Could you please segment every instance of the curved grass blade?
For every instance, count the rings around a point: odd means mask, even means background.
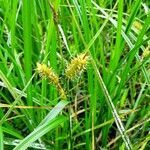
[[[68,103],[67,101],[60,101],[48,114],[41,122],[37,128],[25,138],[13,149],[16,150],[20,150],[20,147],[23,150],[30,146],[31,144],[32,143],[38,139],[51,130],[55,128],[59,125],[66,120],[66,118],[62,116],[57,117],[57,116]]]
[[[41,137],[45,134],[58,126],[63,122],[66,121],[66,117],[62,116],[58,116],[60,117],[57,117],[52,120],[50,120],[38,127],[30,134],[15,147],[14,150],[24,150],[29,147],[32,143]]]

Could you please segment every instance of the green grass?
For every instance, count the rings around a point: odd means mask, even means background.
[[[150,3],[148,0],[126,1],[122,0],[116,1],[90,1],[86,0],[80,1],[74,0],[70,1],[57,0],[53,1],[47,0],[20,0],[0,0],[0,119],[0,150],[11,149],[17,150],[30,149],[53,149],[57,150],[64,149],[84,149],[89,150],[112,149],[146,150],[150,148],[150,137],[149,133],[150,115],[150,92],[149,88],[150,82],[150,69],[149,65],[150,61],[150,24]],[[90,58],[84,72],[72,80],[69,80],[65,75],[65,70],[70,62],[73,58],[80,55],[80,53],[87,53]],[[36,70],[38,63],[43,63],[51,67],[58,76],[60,84],[66,92],[67,98],[63,100],[58,87],[49,82],[48,78],[41,78]],[[144,55],[145,51],[147,51],[147,56]]]

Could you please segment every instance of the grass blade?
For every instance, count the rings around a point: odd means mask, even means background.
[[[66,121],[66,118],[61,116],[57,117],[52,120],[47,121],[47,122],[42,125],[38,127],[32,132],[24,139],[13,149],[15,150],[24,150],[30,146],[31,144],[32,143],[41,137],[45,134],[58,126],[65,121]]]

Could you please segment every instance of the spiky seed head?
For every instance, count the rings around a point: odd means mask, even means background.
[[[148,45],[148,48],[147,46],[142,55],[143,59],[144,58],[148,57],[150,54],[150,45]]]
[[[59,77],[54,73],[53,69],[49,67],[45,64],[41,64],[37,63],[37,69],[36,69],[40,75],[40,76],[48,79],[49,81],[50,82],[57,86],[59,83]]]
[[[90,57],[86,54],[88,53],[83,53],[79,55],[71,60],[70,64],[68,65],[65,71],[65,75],[70,79],[72,79],[76,76],[83,72],[86,68],[89,58]]]
[[[62,99],[66,99],[66,95],[65,92],[61,86],[59,82],[59,77],[54,73],[53,69],[49,67],[45,64],[41,64],[37,63],[37,69],[36,69],[40,76],[44,78],[46,78],[50,81],[49,82],[55,85]]]

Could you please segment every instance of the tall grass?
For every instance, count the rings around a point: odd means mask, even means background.
[[[140,149],[142,150],[150,148],[149,142],[150,138],[149,133],[150,111],[149,101],[150,97],[149,93],[150,75],[149,69],[150,57],[150,52],[149,48],[150,40],[150,12],[149,10],[150,2],[141,0],[133,1],[126,1],[122,0],[116,1],[92,1],[85,0],[81,1],[73,0],[69,1],[57,0],[53,1],[47,0],[17,0],[13,1],[5,0],[1,0],[0,3],[0,101],[0,149],[13,149],[17,150],[30,149],[85,149],[89,150],[106,149]]]

